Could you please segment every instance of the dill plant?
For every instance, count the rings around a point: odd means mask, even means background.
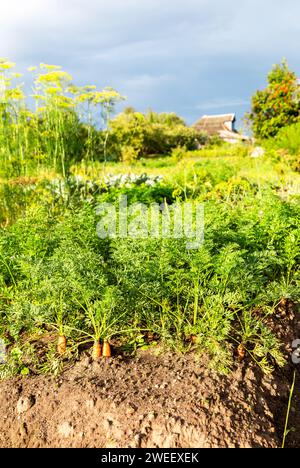
[[[33,172],[39,171],[43,168],[50,168],[65,177],[72,162],[80,160],[92,161],[96,152],[101,152],[107,160],[107,146],[109,122],[116,104],[124,98],[119,93],[110,87],[100,91],[93,86],[75,87],[72,81],[72,77],[59,66],[40,63],[40,67],[30,67],[29,71],[33,73],[32,96],[35,102],[35,109],[31,110],[23,90],[23,85],[20,81],[21,75],[13,72],[15,64],[1,58],[0,63],[0,159],[2,163],[1,168],[5,176],[18,175],[28,175]],[[103,126],[104,138],[99,130]]]

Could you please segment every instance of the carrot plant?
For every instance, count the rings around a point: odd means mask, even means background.
[[[109,341],[114,335],[123,333],[124,331],[119,328],[125,314],[115,313],[117,299],[121,299],[121,297],[116,289],[112,287],[107,287],[103,292],[101,300],[90,303],[85,300],[83,305],[79,300],[78,303],[79,305],[85,313],[85,329],[80,330],[82,334],[93,340],[92,356],[94,360],[96,360],[103,356],[104,357],[111,357],[111,350]]]
[[[57,351],[60,356],[64,356],[66,352],[67,348],[67,339],[65,329],[65,325],[64,321],[65,315],[63,299],[63,292],[61,292],[60,295],[59,306],[56,315],[56,321],[55,325],[54,325],[58,332],[57,347]]]

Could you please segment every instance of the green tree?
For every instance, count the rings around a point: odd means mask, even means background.
[[[255,137],[260,138],[267,138],[274,137],[281,128],[292,124],[300,120],[300,86],[296,74],[290,70],[286,60],[283,60],[281,64],[275,65],[268,76],[268,86],[262,91],[258,90],[252,98],[252,107],[251,112],[247,115],[247,119],[250,123]]]
[[[110,142],[109,146],[110,154],[114,155],[115,159],[124,160],[130,160],[157,155],[170,155],[173,149],[180,147],[188,150],[192,150],[196,149],[199,143],[204,144],[207,140],[207,135],[197,131],[193,128],[187,127],[184,121],[174,113],[156,113],[150,110],[145,114],[135,111],[131,108],[127,108],[126,110],[110,121]]]

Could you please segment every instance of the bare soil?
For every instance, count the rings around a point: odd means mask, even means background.
[[[148,351],[140,353],[135,359],[125,359],[119,356],[108,360],[103,359],[96,363],[85,357],[58,378],[39,376],[11,379],[0,384],[0,447],[122,447],[170,448],[239,447],[279,447],[281,443],[290,385],[290,374],[287,370],[268,376],[264,375],[253,365],[246,363],[239,364],[229,376],[223,376],[209,370],[206,364],[196,361],[193,355],[180,357],[174,354],[156,355]],[[300,424],[296,404],[300,410],[299,401],[294,401],[289,426]],[[299,445],[299,431],[287,437],[290,447]]]

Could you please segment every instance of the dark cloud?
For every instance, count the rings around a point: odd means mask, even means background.
[[[23,67],[42,62],[60,64],[72,74],[77,83],[94,83],[101,87],[111,84],[128,97],[128,103],[142,110],[150,107],[159,111],[175,111],[191,122],[204,113],[235,111],[241,117],[248,107],[251,94],[264,83],[265,76],[273,63],[286,56],[292,67],[300,74],[298,47],[300,36],[300,3],[293,0],[243,0],[239,2],[231,0],[167,0],[104,0],[28,0],[24,2],[11,0],[1,7],[0,28],[1,54],[14,60]]]

